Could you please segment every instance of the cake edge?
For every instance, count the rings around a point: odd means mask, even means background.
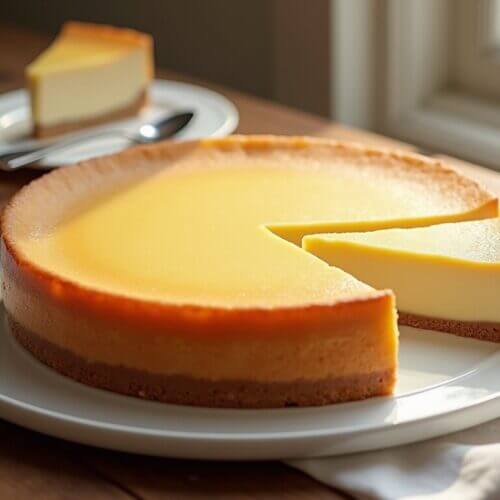
[[[23,327],[7,314],[6,323],[9,331],[22,347],[28,351],[39,361],[61,374],[87,386],[141,399],[180,405],[216,408],[253,409],[320,406],[365,399],[378,396],[391,396],[396,380],[396,369],[390,369],[357,376],[338,377],[321,380],[298,380],[294,382],[272,382],[266,383],[241,380],[216,381],[199,379],[181,375],[174,376],[157,374],[131,368],[90,362],[79,356],[44,339]]]

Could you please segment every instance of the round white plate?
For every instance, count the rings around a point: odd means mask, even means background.
[[[438,333],[402,328],[399,383],[395,396],[317,408],[292,408],[273,410],[224,410],[175,406],[138,400],[86,387],[61,376],[39,363],[20,347],[2,327],[0,331],[0,417],[44,433],[74,441],[123,451],[184,458],[211,459],[274,459],[331,455],[381,448],[412,442],[456,431],[500,416],[500,346]]]
[[[181,140],[224,136],[234,131],[239,121],[238,112],[234,105],[222,95],[202,87],[179,82],[156,80],[151,85],[151,102],[143,111],[139,117],[92,128],[92,133],[98,129],[121,128],[128,130],[135,130],[142,124],[179,111],[193,111],[195,115],[190,122],[175,138]],[[26,146],[38,143],[34,140],[29,138],[31,123],[28,95],[25,90],[17,90],[0,95],[0,154],[8,151],[14,146]],[[116,152],[130,145],[126,140],[115,138],[103,138],[103,139],[88,141],[81,145],[69,148],[59,153],[51,155],[40,165],[47,168],[75,162],[95,156]]]

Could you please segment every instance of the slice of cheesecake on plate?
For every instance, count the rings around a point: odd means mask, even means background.
[[[67,22],[54,42],[26,68],[26,77],[30,98],[33,127],[33,132],[36,137],[47,137],[136,115],[147,102],[149,85],[153,76],[153,45],[151,36],[133,30],[101,25],[76,22]]]
[[[448,332],[481,339],[500,342],[500,218],[476,221],[436,225],[428,227],[408,229],[392,229],[361,233],[311,235],[304,238],[302,247],[333,266],[339,267],[372,286],[393,289],[397,298],[400,324]]]

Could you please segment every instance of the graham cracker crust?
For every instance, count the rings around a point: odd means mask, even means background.
[[[33,130],[33,136],[37,138],[48,138],[67,133],[84,128],[96,126],[112,121],[120,120],[137,115],[148,102],[148,95],[147,90],[143,90],[139,95],[129,106],[113,112],[89,119],[76,122],[63,123],[51,126],[42,126],[35,123]]]
[[[333,378],[324,380],[264,383],[243,380],[219,381],[197,379],[179,375],[173,376],[155,374],[120,366],[113,366],[102,363],[89,362],[73,353],[43,339],[38,335],[24,328],[7,314],[7,321],[10,331],[20,344],[29,351],[40,361],[60,373],[86,385],[133,397],[173,404],[208,407],[231,408],[268,408],[317,406],[350,401],[391,394],[395,383],[395,370],[386,370],[366,375]]]
[[[500,323],[478,322],[472,322],[443,319],[427,317],[403,312],[399,312],[398,324],[418,328],[432,330],[449,333],[460,336],[472,338],[485,341],[500,343]]]

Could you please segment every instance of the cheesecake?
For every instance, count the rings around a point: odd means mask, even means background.
[[[327,140],[265,136],[234,136],[228,138],[144,146],[51,172],[22,189],[12,200],[2,216],[2,262],[4,273],[4,301],[10,330],[20,343],[43,363],[87,385],[137,397],[171,403],[213,407],[260,408],[321,405],[391,394],[396,380],[398,333],[393,292],[374,288],[340,268],[330,266],[296,244],[303,235],[313,234],[320,228],[348,231],[449,222],[492,217],[498,213],[497,199],[474,183],[437,161],[410,154],[379,150]]]
[[[53,43],[26,68],[26,80],[29,93],[34,136],[40,138],[53,136],[79,129],[133,116],[139,113],[148,101],[148,89],[153,76],[153,47],[150,35],[127,29],[101,25],[76,22],[67,22]]]
[[[307,236],[303,240],[303,248],[333,266],[339,267],[366,283],[378,288],[389,288],[394,291],[397,298],[400,324],[426,329],[437,330],[491,341],[500,342],[500,218],[486,220],[436,225],[428,227],[409,229],[392,229],[370,232]]]

